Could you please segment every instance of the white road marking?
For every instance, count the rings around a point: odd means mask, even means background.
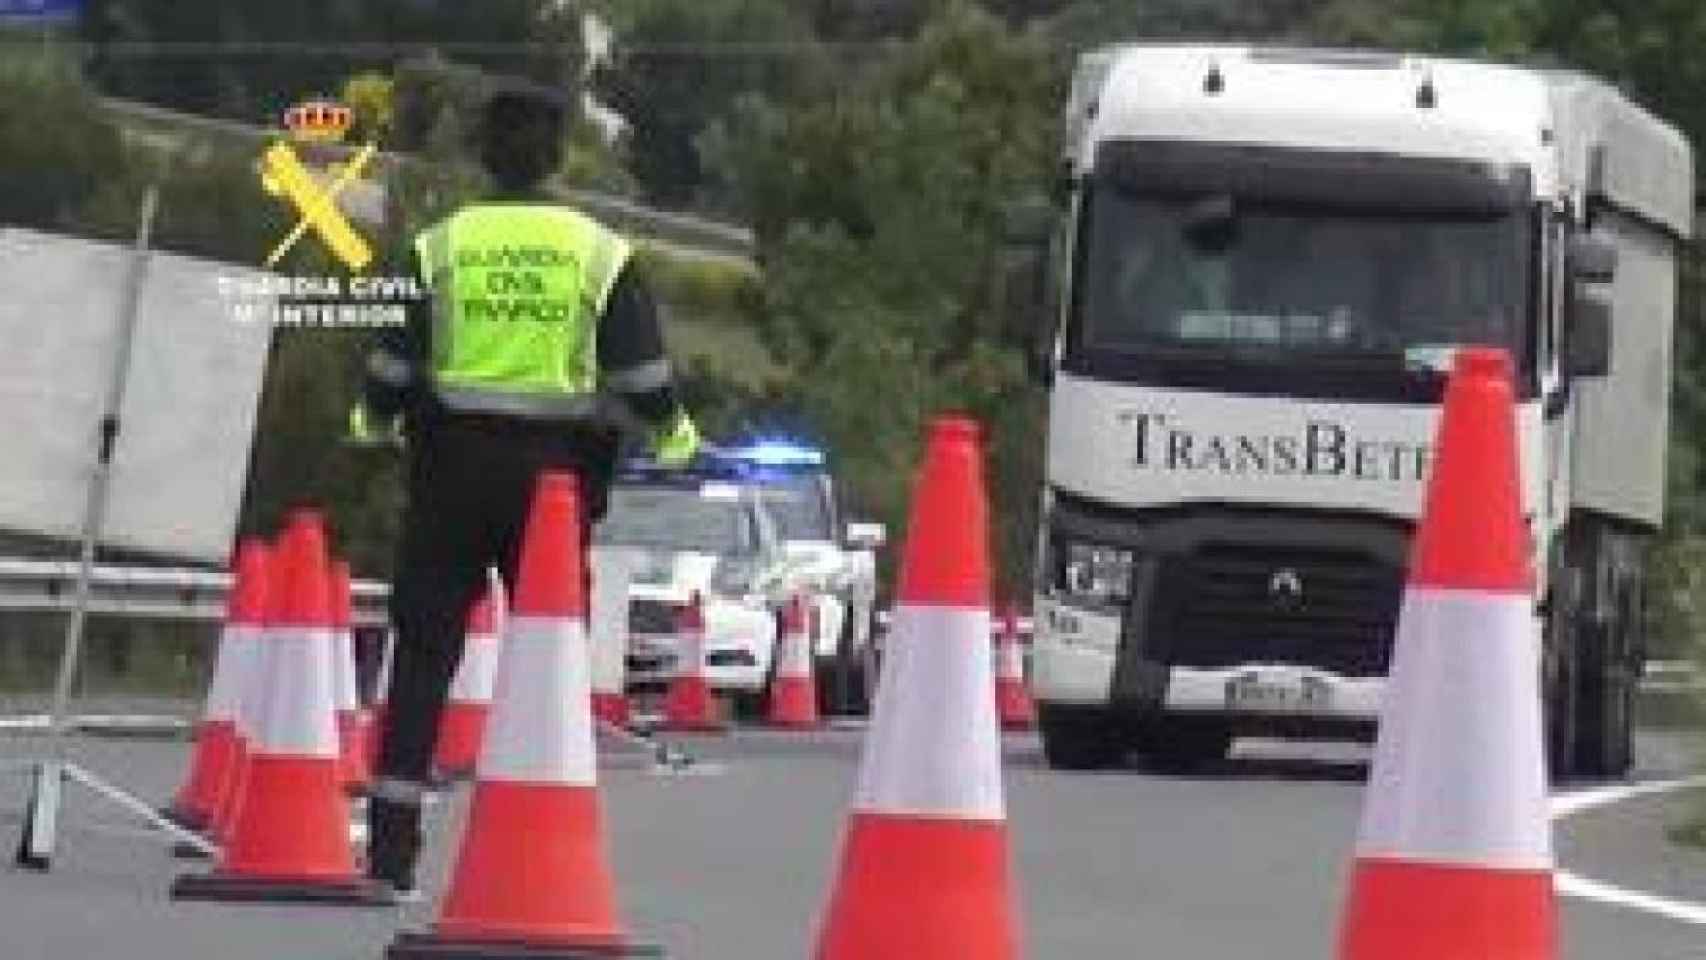
[[[1681,901],[1619,887],[1559,869],[1555,875],[1555,889],[1562,895],[1635,910],[1677,921],[1706,926],[1706,905]],[[1706,788],[1706,775],[1636,784],[1622,784],[1584,790],[1553,797],[1551,803],[1551,818],[1556,821],[1588,811],[1643,797],[1657,796],[1685,790]]]
[[[1579,791],[1552,797],[1551,805],[1552,818],[1556,820],[1594,809],[1642,797],[1660,795],[1683,790],[1706,788],[1706,775],[1636,784],[1619,784]]]
[[[1559,871],[1555,877],[1555,887],[1560,894],[1610,905],[1620,906],[1691,924],[1706,925],[1706,905],[1684,902],[1621,888],[1582,877],[1566,871]]]

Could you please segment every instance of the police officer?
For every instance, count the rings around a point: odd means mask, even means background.
[[[654,303],[630,259],[629,244],[591,219],[541,196],[540,184],[559,166],[566,129],[566,104],[550,92],[514,82],[500,86],[487,99],[481,120],[480,152],[497,190],[488,201],[465,207],[419,234],[414,245],[415,268],[431,302],[411,310],[407,327],[386,333],[368,356],[363,400],[351,428],[366,431],[368,419],[402,421],[408,447],[407,496],[391,609],[397,640],[383,739],[369,811],[369,874],[405,896],[412,892],[420,839],[420,805],[444,700],[461,655],[465,616],[494,564],[511,586],[536,475],[543,469],[570,469],[579,475],[588,526],[603,514],[622,434],[609,415],[615,403],[627,423],[649,431],[654,455],[666,464],[686,462],[698,448],[697,430],[674,396]]]

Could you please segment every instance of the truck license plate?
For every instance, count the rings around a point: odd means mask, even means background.
[[[1304,675],[1284,673],[1245,673],[1227,682],[1227,704],[1229,709],[1256,712],[1273,712],[1323,709],[1330,704],[1331,697],[1330,687],[1318,679]]]

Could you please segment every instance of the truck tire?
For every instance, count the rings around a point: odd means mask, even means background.
[[[1051,769],[1074,771],[1098,770],[1114,764],[1121,759],[1123,751],[1115,716],[1107,708],[1071,705],[1037,704],[1037,716],[1045,760]]]
[[[1227,725],[1210,720],[1185,719],[1172,717],[1157,717],[1144,722],[1133,735],[1133,744],[1143,768],[1160,772],[1187,772],[1224,759],[1229,751],[1233,738]]]
[[[1630,623],[1631,615],[1640,613],[1619,601],[1617,617],[1606,624],[1589,626],[1579,633],[1584,642],[1582,653],[1586,668],[1581,673],[1579,689],[1575,768],[1582,774],[1598,777],[1621,777],[1629,770],[1633,757],[1633,718],[1635,685],[1628,654],[1631,648],[1632,630],[1640,629],[1638,623]]]
[[[1561,590],[1554,590],[1554,608],[1548,612],[1546,646],[1553,665],[1544,678],[1543,701],[1543,718],[1547,764],[1549,779],[1556,784],[1574,775],[1578,713],[1580,629],[1575,607],[1566,601]]]

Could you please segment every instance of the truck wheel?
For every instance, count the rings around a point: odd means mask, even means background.
[[[1135,735],[1133,745],[1139,755],[1140,763],[1147,769],[1169,772],[1184,772],[1224,759],[1230,748],[1233,738],[1229,728],[1215,721],[1159,717],[1144,722]]]
[[[1121,759],[1122,751],[1115,718],[1109,710],[1097,707],[1038,704],[1037,714],[1045,761],[1052,769],[1077,771],[1096,770],[1112,765]]]
[[[1598,777],[1621,777],[1632,764],[1632,723],[1634,688],[1624,655],[1625,623],[1620,620],[1603,626],[1593,626],[1581,632],[1587,641],[1583,651],[1588,667],[1581,675],[1575,766],[1581,773]]]
[[[866,681],[866,670],[862,661],[856,657],[844,665],[840,658],[824,658],[817,661],[814,672],[820,704],[824,705],[825,712],[831,715],[865,715],[869,709]]]
[[[1545,742],[1549,775],[1552,782],[1562,782],[1575,772],[1576,723],[1578,718],[1577,677],[1580,671],[1578,658],[1581,639],[1573,609],[1561,609],[1550,614],[1547,642],[1556,661],[1553,672],[1546,679],[1543,702]]]

